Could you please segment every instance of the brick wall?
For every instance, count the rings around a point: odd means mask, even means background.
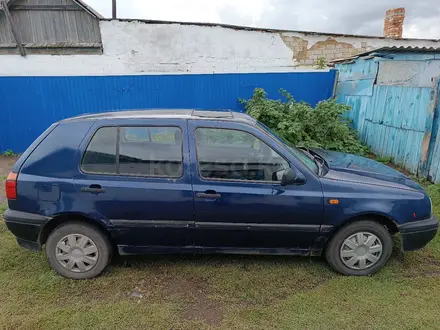
[[[292,50],[294,65],[301,66],[309,66],[314,64],[320,58],[324,58],[326,62],[338,59],[346,58],[363,52],[382,47],[402,46],[407,47],[426,47],[434,42],[438,48],[438,42],[427,40],[406,39],[402,40],[403,25],[405,16],[405,8],[397,8],[387,10],[384,25],[384,37],[353,36],[347,35],[330,35],[315,33],[280,33],[281,37],[285,44]]]
[[[371,49],[376,47],[370,45],[367,41],[353,41],[352,38],[345,38],[343,37],[337,38],[328,37],[324,40],[314,41],[315,38],[305,38],[290,36],[287,34],[281,34],[281,37],[284,42],[293,52],[293,58],[297,65],[301,66],[305,65],[306,66],[313,65],[319,58],[323,57],[328,62],[337,59],[349,57]],[[346,39],[343,41],[336,39],[341,39]]]
[[[336,59],[341,59],[353,56],[363,52],[384,47],[440,47],[440,42],[436,40],[418,39],[403,39],[378,37],[339,35],[320,34],[316,33],[294,32],[281,32],[280,36],[285,45],[292,51],[292,65],[297,67],[306,66],[313,66],[316,62],[318,58],[323,57],[327,63]]]
[[[384,36],[388,38],[402,38],[404,20],[405,18],[405,8],[394,8],[396,9],[391,9],[386,12],[386,16],[384,22]]]

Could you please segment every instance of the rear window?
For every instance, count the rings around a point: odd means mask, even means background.
[[[82,163],[82,168],[86,173],[142,176],[163,177],[177,178],[182,176],[183,168],[182,133],[180,128],[176,127],[146,127],[105,127],[98,130],[92,139],[84,155]]]

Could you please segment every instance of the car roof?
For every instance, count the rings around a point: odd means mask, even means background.
[[[89,120],[120,119],[183,119],[187,120],[190,119],[211,120],[234,121],[245,122],[254,125],[256,124],[256,120],[250,116],[244,113],[222,110],[199,110],[177,109],[146,109],[144,110],[133,110],[109,112],[82,115],[62,120],[61,122],[73,122]]]

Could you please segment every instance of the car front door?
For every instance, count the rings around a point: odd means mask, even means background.
[[[80,170],[78,175],[74,178],[75,188],[80,195],[88,216],[101,219],[111,227],[121,249],[127,253],[135,253],[138,247],[189,247],[193,247],[194,204],[189,169],[187,165],[189,156],[188,141],[186,137],[187,123],[183,120],[167,120],[148,119],[144,120],[126,120],[116,123],[112,121],[99,121],[91,130],[90,136],[83,142],[79,156]]]
[[[195,245],[206,249],[235,252],[245,249],[271,249],[267,252],[278,252],[307,253],[319,235],[323,212],[323,195],[318,177],[311,172],[288,151],[285,146],[256,127],[245,124],[225,121],[220,123],[203,120],[190,120],[189,125],[192,181],[195,201]],[[280,181],[285,170],[290,168],[301,173],[305,180],[300,184],[281,186]]]

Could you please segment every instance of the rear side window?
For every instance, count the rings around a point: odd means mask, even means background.
[[[117,133],[118,127],[105,127],[99,129],[95,134],[88,146],[83,158],[82,165],[82,169],[86,172],[91,173],[112,174],[116,174],[116,159]]]
[[[178,131],[180,135],[180,129],[173,127],[127,127],[122,129],[122,142],[150,142],[168,144],[175,144],[176,138],[180,139],[180,136],[176,136]]]
[[[180,128],[176,127],[106,127],[98,130],[92,139],[83,157],[82,167],[85,172],[99,174],[107,174],[177,178],[182,176],[183,169],[182,133]]]
[[[182,133],[179,127],[137,127],[125,128],[121,127],[121,137],[119,147],[119,174],[126,175],[151,176],[168,177],[177,178],[181,176],[183,167],[182,162],[183,155],[182,150]]]

